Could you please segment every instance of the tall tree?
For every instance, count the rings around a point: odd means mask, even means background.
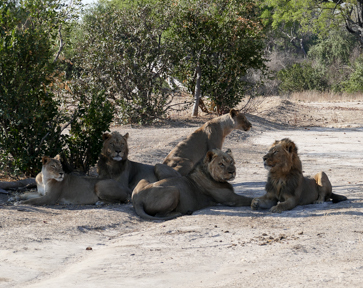
[[[176,63],[176,72],[194,95],[194,104],[192,116],[197,116],[200,96],[209,96],[216,104],[220,113],[238,103],[244,95],[245,82],[244,77],[249,69],[265,69],[265,61],[263,57],[263,30],[259,18],[258,10],[253,1],[247,0],[234,0],[230,1],[220,0],[215,1],[209,0],[180,0],[175,3],[175,12],[168,35],[171,42],[175,43],[175,50],[178,54],[180,61]]]
[[[171,65],[171,55],[168,43],[163,40],[163,33],[169,26],[169,18],[167,5],[139,2],[132,5],[124,5],[121,10],[111,4],[99,5],[84,17],[81,27],[82,31],[76,44],[78,53],[74,56],[74,61],[81,70],[77,84],[92,85],[101,91],[105,91],[107,97],[114,100],[117,105],[118,116],[122,123],[137,123],[144,124],[162,117],[167,110],[172,97],[175,91],[168,88],[165,84]],[[119,1],[121,5],[127,1]]]
[[[273,9],[273,24],[275,27],[284,22],[298,21],[305,30],[312,31],[321,35],[326,35],[331,30],[344,26],[350,33],[354,35],[361,45],[363,45],[363,0],[348,0],[344,1],[340,0],[266,0],[262,2]]]

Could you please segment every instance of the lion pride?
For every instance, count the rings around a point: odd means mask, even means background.
[[[233,180],[236,174],[235,164],[230,150],[223,152],[218,149],[214,149],[207,152],[205,156],[191,172],[185,176],[171,177],[154,183],[150,183],[145,180],[141,180],[132,193],[132,200],[136,213],[144,219],[153,220],[165,220],[172,219],[181,215],[190,214],[195,211],[220,203],[229,206],[250,206],[252,199],[235,193],[232,185],[226,181]],[[158,175],[158,168],[163,167],[164,164],[157,164],[155,170]]]

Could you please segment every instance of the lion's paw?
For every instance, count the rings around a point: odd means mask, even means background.
[[[254,198],[251,203],[251,209],[254,210],[258,210],[259,206],[260,206],[259,204],[259,200],[258,198]]]
[[[18,196],[14,196],[10,197],[7,201],[8,202],[16,202],[20,200],[20,197]]]
[[[279,207],[278,206],[278,205],[274,206],[270,209],[270,212],[275,213],[281,213],[283,210]]]
[[[325,202],[323,201],[317,200],[312,203],[314,204],[322,204]]]

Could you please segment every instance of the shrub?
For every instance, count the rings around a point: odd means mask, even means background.
[[[59,1],[47,0],[40,0],[12,1],[0,1],[0,130],[0,152],[1,168],[10,168],[10,173],[24,173],[30,176],[35,176],[41,169],[41,157],[45,155],[54,156],[64,150],[70,155],[71,164],[85,171],[96,162],[102,143],[100,143],[102,132],[108,130],[112,117],[113,109],[104,94],[91,89],[85,90],[74,90],[70,97],[66,97],[65,90],[56,97],[56,87],[66,86],[60,72],[57,74],[54,47],[56,47],[59,25],[63,23],[62,19],[64,10]],[[71,124],[70,134],[62,133],[67,124]],[[70,106],[63,108],[68,98]],[[75,109],[73,102],[77,103]]]
[[[280,70],[277,74],[278,79],[281,81],[279,88],[280,91],[289,93],[294,92],[299,92],[309,90],[323,91],[328,88],[328,84],[325,78],[323,73],[317,69],[314,69],[309,62],[300,63],[294,64],[289,67],[285,69]]]
[[[73,167],[83,172],[87,172],[92,165],[96,164],[100,152],[102,148],[103,143],[101,135],[108,130],[113,117],[114,110],[112,104],[107,100],[104,92],[98,92],[94,90],[86,94],[93,95],[88,99],[84,98],[78,105],[77,114],[77,118],[72,122],[70,132],[66,141],[68,146],[65,152],[68,154],[68,160]]]
[[[165,85],[165,80],[170,69],[170,57],[166,43],[162,39],[162,34],[168,25],[168,21],[164,15],[163,7],[157,5],[129,6],[121,10],[111,6],[99,6],[84,17],[84,22],[80,29],[82,38],[77,40],[78,52],[74,59],[82,72],[79,81],[89,83],[86,85],[92,85],[99,90],[104,90],[108,98],[114,100],[117,108],[117,115],[121,123],[136,123],[145,124],[163,116],[168,108],[168,104],[174,92]]]
[[[341,83],[342,89],[343,91],[351,93],[358,92],[363,92],[363,58],[361,57],[362,58],[358,58],[354,64],[354,70],[349,76],[349,78]]]
[[[64,143],[64,138],[61,134],[60,124],[64,119],[64,115],[60,115],[57,108],[58,104],[53,98],[53,93],[47,88],[51,81],[51,77],[55,72],[54,64],[50,60],[53,56],[52,46],[56,37],[55,31],[44,28],[40,23],[42,21],[50,26],[49,22],[55,19],[52,11],[36,11],[42,8],[40,1],[33,1],[31,6],[27,1],[18,5],[16,1],[6,1],[0,3],[0,120],[1,129],[0,140],[2,158],[9,161],[13,171],[21,171],[33,176],[41,167],[40,156],[46,154],[51,155],[59,151]],[[35,17],[36,12],[39,16]]]

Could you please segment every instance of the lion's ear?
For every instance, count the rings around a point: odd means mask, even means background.
[[[61,156],[62,155],[58,154],[53,158],[59,161],[62,161]]]
[[[297,152],[297,148],[294,142],[293,142],[289,139],[287,138],[285,138],[281,140],[281,142],[283,145],[284,149],[290,153]]]
[[[51,158],[47,156],[43,156],[42,160],[42,164],[45,165],[49,162]]]
[[[130,138],[129,137],[129,133],[127,132],[123,137],[126,139]]]
[[[233,109],[231,109],[229,113],[231,114],[229,115],[233,118],[236,117],[239,113],[237,110]]]
[[[111,134],[106,132],[106,134],[105,132],[102,136],[103,141],[104,141],[112,137],[112,135]]]
[[[232,157],[233,157],[233,155],[231,149],[228,149],[224,152],[227,154]]]
[[[216,155],[217,154],[215,150],[217,149],[212,149],[214,150],[209,150],[206,154],[205,159],[204,157],[204,161],[208,163],[212,161],[212,160]]]

